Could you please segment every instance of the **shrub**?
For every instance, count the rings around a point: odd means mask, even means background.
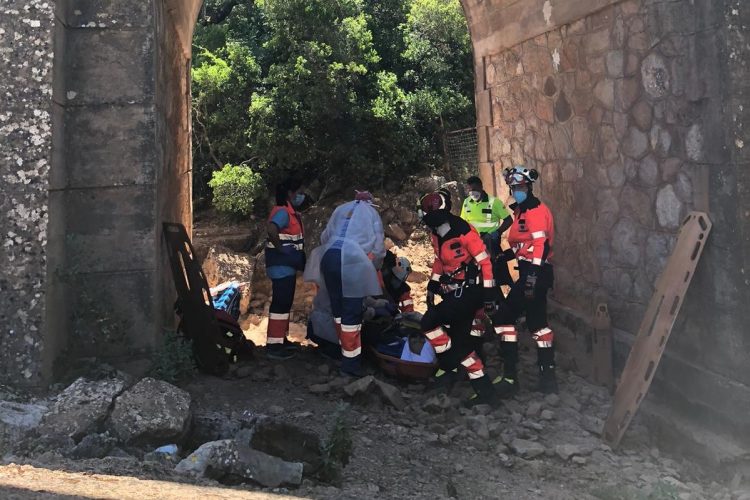
[[[213,172],[209,185],[213,191],[213,204],[220,211],[236,215],[246,216],[251,213],[256,202],[265,197],[266,191],[261,175],[253,171],[250,167],[242,165],[238,166],[227,164],[220,170]]]
[[[165,331],[162,344],[157,349],[154,353],[151,374],[154,378],[160,379],[170,383],[178,382],[195,374],[196,367],[192,351],[192,342],[181,336],[178,332],[172,331]]]

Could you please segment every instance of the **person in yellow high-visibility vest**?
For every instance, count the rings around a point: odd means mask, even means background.
[[[512,285],[512,279],[507,267],[508,258],[501,249],[501,236],[511,225],[513,221],[512,217],[501,200],[489,195],[483,188],[482,180],[478,177],[473,176],[468,178],[466,182],[469,194],[463,203],[460,216],[474,227],[480,234],[491,257],[493,264],[493,273],[496,285]]]

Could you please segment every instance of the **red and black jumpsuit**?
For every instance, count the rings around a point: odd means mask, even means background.
[[[525,311],[527,325],[537,345],[538,351],[538,363],[541,368],[554,367],[553,333],[548,324],[547,317],[547,292],[553,285],[553,271],[551,263],[554,234],[553,217],[548,207],[531,194],[522,204],[510,205],[514,212],[514,221],[508,233],[508,241],[518,260],[519,279],[512,286],[509,294],[496,313],[492,315],[494,329],[500,337],[504,356],[504,377],[515,378],[517,374],[518,344],[516,321]],[[527,298],[525,293],[527,277],[532,274],[536,275],[536,285],[533,290],[533,298]]]
[[[470,333],[476,311],[484,306],[485,289],[494,289],[491,259],[478,232],[463,219],[450,214],[448,221],[449,230],[442,235],[432,234],[432,243],[435,254],[431,280],[427,290],[439,290],[442,298],[440,303],[428,309],[423,317],[421,325],[424,334],[435,350],[441,369],[447,372],[456,369],[460,364],[467,370],[470,380],[474,381],[484,376],[484,365],[475,351],[475,343]]]

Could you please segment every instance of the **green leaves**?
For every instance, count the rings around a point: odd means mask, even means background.
[[[227,164],[220,170],[213,172],[209,185],[213,191],[213,204],[218,210],[226,213],[245,216],[250,215],[256,202],[263,199],[266,193],[265,187],[260,174],[253,171],[250,167],[242,165],[236,166]]]
[[[251,164],[266,183],[272,183],[282,171],[342,184],[355,178],[376,188],[389,179],[417,172],[440,162],[442,147],[439,139],[447,126],[465,127],[473,124],[473,71],[468,31],[458,0],[260,0],[236,5],[228,18],[220,25],[197,26],[193,76],[195,186],[207,183],[211,173],[226,164]]]

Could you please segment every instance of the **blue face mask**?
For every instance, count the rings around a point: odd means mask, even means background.
[[[527,198],[527,192],[526,192],[518,190],[517,191],[513,191],[513,197],[516,201],[519,204],[523,203]]]
[[[297,207],[301,206],[305,199],[305,194],[301,193],[295,195],[294,199],[292,201],[292,206]]]

